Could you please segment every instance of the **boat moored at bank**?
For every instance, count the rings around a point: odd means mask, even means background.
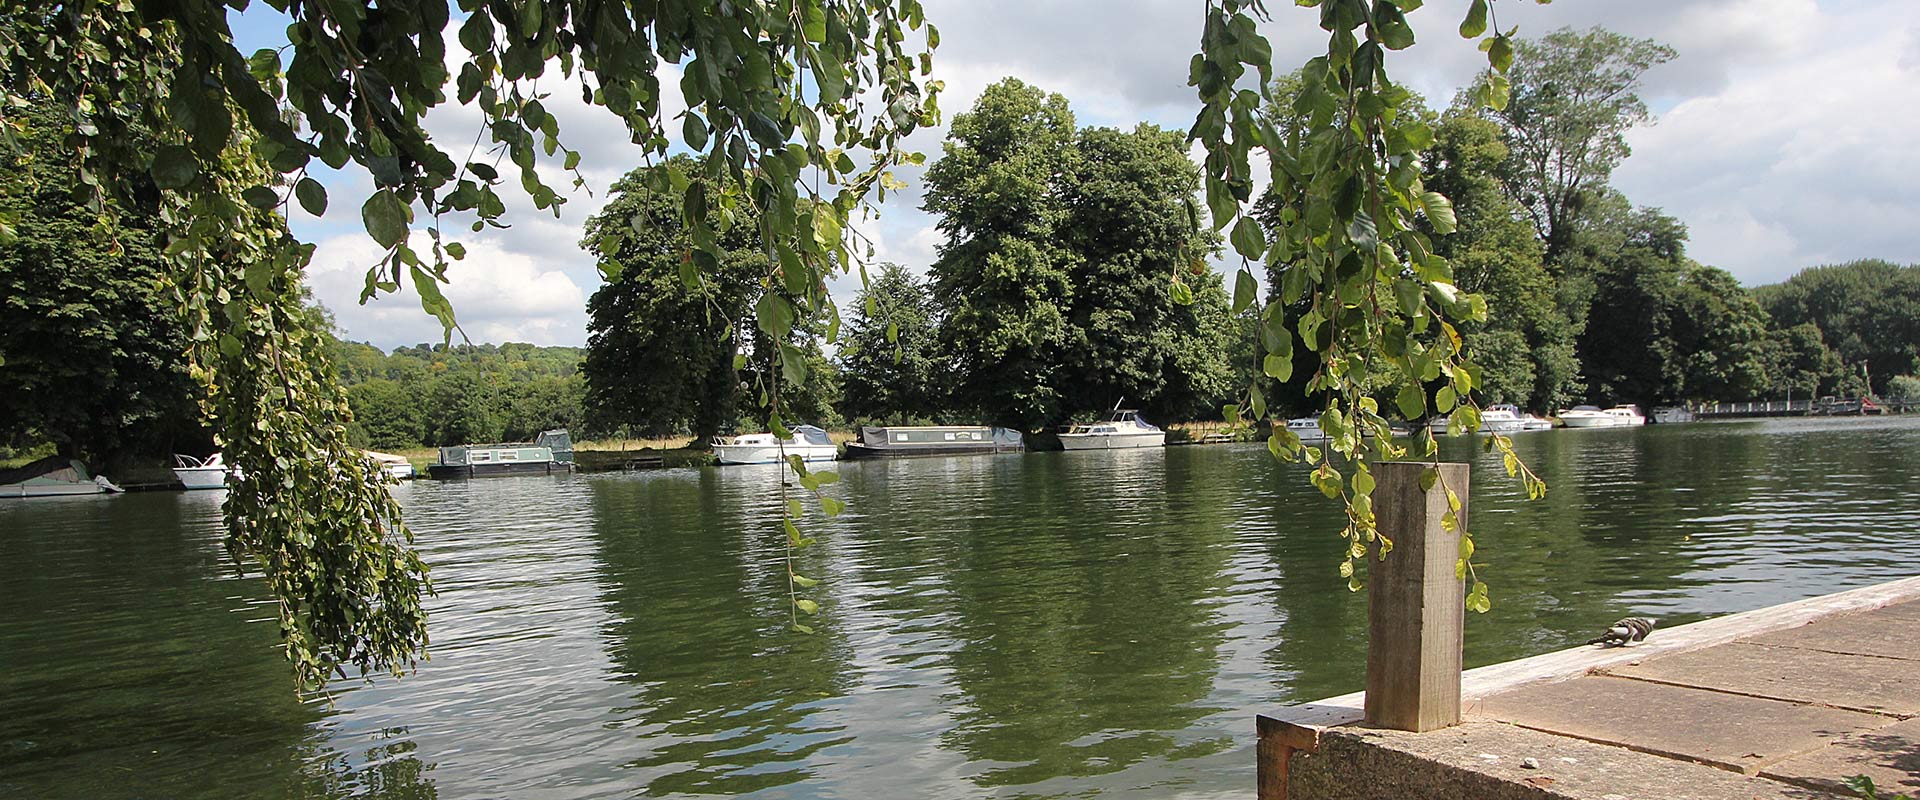
[[[1013,429],[983,426],[865,426],[860,429],[860,439],[846,443],[845,458],[898,457],[930,455],[948,455],[1017,452],[1024,450],[1023,434]]]
[[[542,432],[535,441],[460,445],[440,448],[438,462],[428,466],[429,477],[442,480],[565,473],[573,471],[571,439],[565,428]]]
[[[1140,418],[1136,410],[1114,409],[1105,421],[1073,424],[1068,431],[1059,435],[1063,448],[1069,450],[1130,449],[1165,447],[1165,431]]]
[[[825,430],[813,425],[799,425],[789,429],[791,436],[782,441],[774,433],[755,433],[717,439],[713,445],[715,455],[720,464],[739,465],[780,463],[786,456],[799,456],[803,462],[830,462],[838,458],[838,449]]]
[[[0,497],[44,497],[86,495],[123,492],[121,488],[103,476],[91,475],[81,461],[52,456],[48,456],[11,470],[0,471]]]
[[[224,464],[222,454],[216,452],[203,459],[183,454],[176,454],[173,473],[186,490],[201,490],[224,489],[231,482],[238,482],[242,473],[238,467]]]
[[[1565,426],[1571,428],[1596,428],[1637,426],[1646,424],[1646,419],[1637,406],[1623,405],[1603,410],[1591,405],[1584,405],[1562,410],[1558,415]]]

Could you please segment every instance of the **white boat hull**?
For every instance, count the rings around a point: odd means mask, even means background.
[[[230,468],[222,467],[173,468],[174,474],[187,490],[220,489],[226,488]]]
[[[716,444],[713,449],[720,464],[738,465],[781,463],[782,449],[772,445],[740,445]],[[839,448],[829,445],[787,445],[784,449],[784,455],[799,455],[805,463],[836,461]]]
[[[1604,417],[1562,416],[1561,421],[1563,425],[1569,428],[1592,428],[1613,427],[1619,425],[1618,421]]]
[[[1060,439],[1065,450],[1103,450],[1165,447],[1165,433],[1161,431],[1131,433],[1061,434]]]

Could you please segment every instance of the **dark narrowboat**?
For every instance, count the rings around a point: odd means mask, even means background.
[[[861,428],[859,440],[846,443],[845,458],[858,458],[1017,452],[1024,449],[1022,433],[1015,430],[983,426],[866,426]]]

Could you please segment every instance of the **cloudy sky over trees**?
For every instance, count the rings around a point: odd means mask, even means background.
[[[1909,144],[1912,109],[1920,106],[1920,4],[1905,0],[1560,0],[1550,5],[1508,0],[1495,6],[1499,24],[1529,38],[1563,26],[1599,26],[1672,45],[1679,57],[1649,72],[1643,93],[1658,121],[1629,135],[1634,153],[1615,174],[1612,183],[1637,203],[1662,208],[1690,226],[1692,258],[1728,269],[1748,285],[1776,282],[1807,266],[1875,256],[1905,263],[1920,261],[1920,197],[1908,180],[1920,171],[1920,153]],[[1160,0],[1037,3],[1030,0],[926,0],[929,18],[942,29],[934,76],[947,82],[941,105],[947,116],[967,109],[987,85],[1009,74],[1069,98],[1081,125],[1131,126],[1141,120],[1181,129],[1190,125],[1196,101],[1184,81],[1203,17],[1200,3]],[[471,255],[452,271],[450,296],[471,339],[577,345],[585,341],[584,297],[600,282],[591,257],[577,247],[582,223],[606,201],[606,189],[638,161],[613,117],[578,103],[578,86],[552,77],[547,108],[562,120],[562,140],[583,153],[584,188],[573,191],[558,220],[517,196],[509,230],[466,236]],[[360,230],[356,204],[336,203],[324,220],[294,219],[297,232],[321,243],[309,279],[349,337],[387,347],[439,339],[439,325],[408,296],[356,303],[375,249]],[[1465,0],[1432,0],[1410,17],[1421,43],[1388,63],[1395,77],[1443,108],[1485,60],[1455,33]],[[887,198],[878,220],[863,227],[882,259],[924,272],[941,238],[920,206],[921,169],[900,172],[910,187]],[[1269,0],[1274,19],[1262,31],[1274,42],[1276,66],[1299,63],[1325,48],[1314,14],[1283,0]],[[457,157],[473,136],[478,115],[451,108],[431,121],[437,138]],[[249,11],[242,46],[265,46],[284,24]],[[344,173],[329,179],[341,197],[366,196],[366,177]],[[911,143],[935,159],[946,131],[945,126],[916,134]],[[856,277],[835,291],[843,302],[852,297]],[[550,166],[554,186],[568,185],[556,162]]]

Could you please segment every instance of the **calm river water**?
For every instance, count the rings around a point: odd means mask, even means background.
[[[1364,603],[1336,577],[1336,508],[1255,445],[845,463],[835,493],[853,504],[804,556],[804,572],[824,579],[816,637],[787,633],[771,467],[411,484],[398,490],[435,577],[432,660],[408,679],[342,682],[329,703],[295,701],[259,583],[235,577],[219,546],[219,493],[0,501],[0,796],[34,798],[199,797],[557,798],[734,795],[764,798],[1247,797],[1252,789],[1254,709],[1356,690],[1362,684]],[[1703,424],[1523,434],[1517,445],[1554,486],[1548,500],[1528,503],[1492,460],[1459,442],[1458,457],[1476,457],[1473,522],[1496,607],[1469,619],[1467,660],[1477,665],[1567,647],[1629,612],[1679,623],[1920,573],[1920,418]]]

